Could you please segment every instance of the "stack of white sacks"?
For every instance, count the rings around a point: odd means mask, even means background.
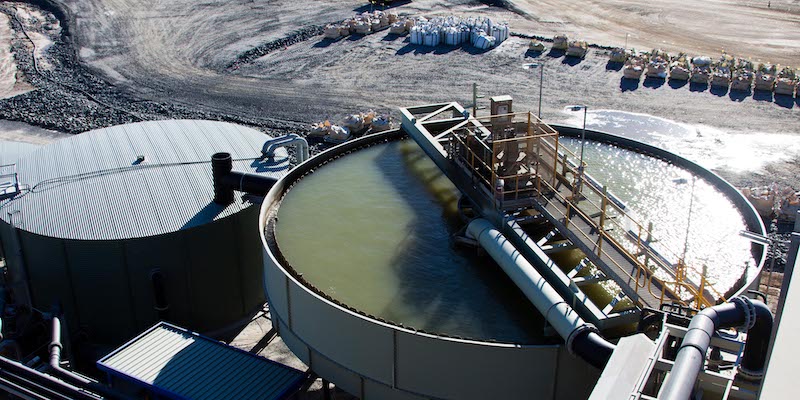
[[[440,44],[455,46],[468,42],[480,49],[487,49],[498,45],[508,38],[509,30],[507,24],[495,24],[490,18],[475,18],[471,17],[466,19],[450,16],[452,17],[436,17],[429,20],[422,17],[416,19],[413,26],[409,30],[411,35],[410,40],[411,44],[429,46],[436,46]]]

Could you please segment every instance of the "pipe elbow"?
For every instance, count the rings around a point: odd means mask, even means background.
[[[774,322],[772,313],[767,305],[760,301],[756,300],[750,300],[755,310],[755,320],[752,326],[747,332],[748,336],[739,370],[744,377],[753,380],[760,380],[764,374],[766,360],[768,353],[770,340]]]
[[[596,332],[590,329],[586,329],[575,334],[571,341],[570,351],[598,369],[604,369],[614,351],[616,346],[605,339]]]

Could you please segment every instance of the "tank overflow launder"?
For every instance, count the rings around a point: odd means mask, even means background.
[[[277,180],[276,178],[267,176],[236,171],[232,171],[232,156],[228,153],[217,153],[212,156],[212,171],[214,194],[213,201],[218,204],[223,205],[231,204],[234,200],[233,192],[236,190],[259,196],[263,196],[267,193]]]

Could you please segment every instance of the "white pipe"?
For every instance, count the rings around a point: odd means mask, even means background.
[[[262,155],[270,158],[274,157],[274,153],[277,148],[293,144],[295,145],[298,155],[298,161],[302,163],[309,158],[309,146],[307,140],[296,134],[289,134],[281,137],[271,139],[265,142],[262,148]]]
[[[501,233],[488,220],[478,218],[472,221],[467,228],[469,235],[476,239],[519,288],[523,293],[544,316],[563,339],[569,340],[571,335],[582,326],[587,325],[556,291]]]
[[[616,347],[600,336],[596,327],[580,318],[575,310],[571,308],[550,284],[488,220],[479,218],[471,221],[467,227],[467,233],[476,239],[511,279],[565,341],[569,352],[578,356],[599,369],[603,369]]]

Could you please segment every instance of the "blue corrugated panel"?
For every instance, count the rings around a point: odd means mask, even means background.
[[[209,400],[218,399],[259,399],[263,400],[282,399],[292,394],[299,388],[306,376],[303,372],[243,351],[178,327],[161,322],[97,362],[98,367],[113,376],[136,383],[158,395],[173,399]]]

